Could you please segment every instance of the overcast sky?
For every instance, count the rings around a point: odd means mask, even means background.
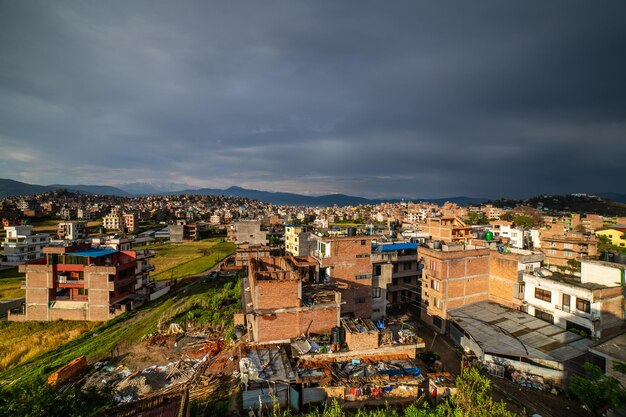
[[[343,193],[371,197],[445,197],[461,195],[480,197],[517,197],[548,193],[626,191],[626,1],[392,1],[195,1],[0,1],[0,177],[41,184],[119,184],[133,182],[180,183],[198,187],[242,187],[307,194]]]

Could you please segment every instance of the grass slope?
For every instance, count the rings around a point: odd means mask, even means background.
[[[23,297],[26,291],[21,288],[21,281],[25,279],[25,273],[19,273],[17,267],[13,268],[0,271],[0,300],[5,299],[19,297]]]
[[[184,291],[156,301],[135,311],[129,312],[102,324],[94,323],[64,321],[40,323],[24,322],[0,322],[0,332],[3,336],[3,340],[0,344],[0,385],[17,381],[26,384],[47,377],[47,375],[80,355],[86,355],[89,361],[95,361],[110,357],[116,347],[122,352],[129,346],[139,342],[143,336],[156,330],[159,325],[174,321],[178,321],[190,311],[202,322],[220,323],[222,327],[232,330],[233,313],[240,309],[240,299],[241,287],[240,283],[220,281],[210,283],[196,282]]]
[[[193,275],[201,273],[209,269],[217,263],[231,254],[234,253],[235,247],[234,243],[225,242],[221,239],[209,239],[199,241],[179,243],[169,243],[157,244],[144,247],[155,251],[155,257],[151,260],[155,267],[155,272],[151,275],[153,279],[158,280],[183,277],[189,275]]]

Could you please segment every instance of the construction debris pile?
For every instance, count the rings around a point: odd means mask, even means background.
[[[313,359],[298,356],[296,346],[303,352],[310,348],[310,342],[303,338],[292,343],[294,356],[290,356],[284,345],[266,346],[250,346],[242,352],[239,373],[240,379],[244,387],[244,408],[254,408],[277,401],[281,405],[286,405],[287,399],[291,397],[291,406],[294,407],[294,395],[300,405],[323,401],[329,398],[335,398],[343,402],[365,401],[382,399],[390,401],[416,399],[424,382],[420,369],[408,355],[354,355],[352,359],[323,357],[318,359]]]
[[[89,375],[85,382],[85,387],[100,386],[112,387],[116,393],[116,401],[123,403],[133,401],[146,396],[153,392],[185,383],[193,377],[199,365],[206,361],[208,356],[201,359],[183,359],[163,365],[156,365],[134,372],[122,365],[115,367],[106,362],[99,362],[94,365],[95,372]]]

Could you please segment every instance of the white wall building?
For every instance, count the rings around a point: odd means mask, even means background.
[[[623,292],[621,286],[609,286],[594,282],[587,281],[585,275],[581,278],[553,274],[544,268],[533,273],[524,273],[524,301],[525,309],[529,314],[569,330],[574,329],[582,330],[593,337],[601,337],[606,330],[620,327],[623,323]]]
[[[6,235],[4,242],[2,243],[4,255],[7,262],[24,262],[41,258],[43,255],[42,248],[48,244],[50,239],[48,234],[33,234],[32,226],[28,225],[16,226],[5,227]]]

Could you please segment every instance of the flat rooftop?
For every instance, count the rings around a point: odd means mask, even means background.
[[[519,311],[507,308],[495,303],[486,301],[460,307],[447,312],[455,322],[478,343],[485,353],[500,355],[516,356],[549,361],[563,362],[585,354],[593,341],[585,338],[530,315]]]
[[[607,356],[618,360],[622,362],[626,362],[626,332],[620,334],[602,342],[591,348],[594,351]]]

